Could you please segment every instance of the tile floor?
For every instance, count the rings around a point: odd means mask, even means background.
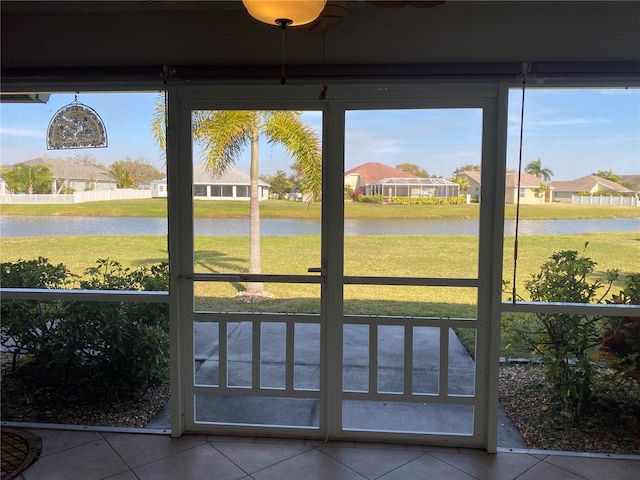
[[[247,480],[341,480],[354,479],[409,480],[417,479],[479,480],[581,480],[637,480],[640,476],[640,457],[610,458],[597,458],[593,456],[502,452],[492,456],[480,451],[453,448],[352,442],[337,442],[209,436],[185,436],[180,439],[173,439],[166,435],[127,433],[28,429],[42,439],[42,451],[39,459],[18,478],[22,480],[96,480],[100,479],[121,480],[205,479],[224,480],[238,479]]]

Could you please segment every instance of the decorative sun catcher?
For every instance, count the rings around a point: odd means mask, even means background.
[[[47,134],[47,150],[53,150],[87,148],[100,148],[107,147],[107,137],[105,125],[100,116],[91,108],[78,102],[78,95],[76,92],[74,102],[63,107],[56,112],[49,124]]]

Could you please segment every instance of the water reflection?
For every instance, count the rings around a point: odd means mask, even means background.
[[[167,218],[90,217],[0,216],[0,236],[9,237],[108,235],[167,235]],[[478,235],[479,220],[438,220],[420,219],[416,220],[398,219],[345,219],[345,235]],[[623,218],[619,219],[557,220],[520,220],[519,231],[520,235],[572,234],[602,232],[640,231],[640,218]],[[298,235],[320,235],[320,220],[284,219],[261,219],[261,236]],[[195,219],[195,235],[225,236],[249,234],[249,223],[247,219]],[[505,221],[505,235],[515,234],[515,221]]]

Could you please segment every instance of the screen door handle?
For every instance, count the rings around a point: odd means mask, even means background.
[[[319,273],[324,274],[323,268],[321,267],[311,267],[313,268],[308,268],[308,273]]]

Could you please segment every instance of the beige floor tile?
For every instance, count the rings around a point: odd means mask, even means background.
[[[98,432],[91,432],[64,430],[32,429],[28,429],[28,431],[39,437],[42,443],[42,448],[41,457],[81,445],[97,441],[102,440],[102,435]]]
[[[518,477],[518,480],[584,480],[584,477],[572,474],[572,473],[543,461],[538,463],[529,470],[525,472],[522,476]],[[614,480],[616,477],[606,477],[600,480]]]
[[[320,448],[321,451],[342,463],[368,479],[375,479],[396,469],[424,455],[424,453],[419,451],[412,451],[386,450],[379,448],[368,449],[364,448]]]
[[[161,435],[121,434],[105,439],[121,457],[130,468],[134,468],[175,454],[198,446],[206,443],[205,437],[192,437],[186,436],[179,439],[174,439],[169,436]]]
[[[529,455],[540,460],[542,460],[546,459],[549,455],[545,454],[534,453]]]
[[[310,446],[288,445],[264,444],[248,444],[224,442],[225,443],[212,443],[212,445],[226,457],[241,468],[247,473],[251,474],[301,454],[312,449]]]
[[[422,447],[422,450],[429,453],[435,452],[442,453],[454,453],[459,454],[461,449],[457,447],[435,446],[426,445]]]
[[[130,470],[116,475],[115,476],[111,476],[103,480],[138,480],[134,473]]]
[[[637,480],[640,469],[640,458],[616,459],[573,456],[501,452],[495,455],[455,448],[412,445],[408,446],[349,442],[325,442],[312,440],[192,435],[176,439],[161,435],[34,429],[28,429],[42,439],[43,451],[40,457],[18,480],[148,480],[176,479],[255,480],[440,480],[611,480]],[[125,461],[135,468],[131,472]]]
[[[327,441],[318,439],[310,439],[306,440],[305,444],[309,446],[320,447],[329,447],[350,448],[356,448],[356,442],[340,441],[330,441],[332,440]]]
[[[419,458],[381,477],[380,480],[434,480],[438,479],[455,480],[475,480],[473,477],[457,469],[434,457],[429,454],[425,454]]]
[[[249,436],[235,436],[213,435],[208,435],[205,439],[209,442],[219,442],[242,443],[255,443],[257,438]]]
[[[358,448],[377,449],[394,450],[402,450],[406,451],[408,445],[399,443],[391,443],[369,442],[357,442],[355,446]]]
[[[285,438],[265,437],[256,437],[255,442],[263,444],[272,444],[295,445],[305,445],[306,441],[305,439],[293,438],[289,439]]]
[[[68,449],[40,458],[22,474],[26,480],[68,480],[72,479],[93,480],[101,479],[129,470],[125,464],[103,438],[102,440],[82,445]]]
[[[227,459],[211,445],[204,444],[194,448],[134,469],[134,473],[142,480],[216,480],[235,480],[246,476],[246,472],[244,472]]]
[[[296,457],[258,472],[251,476],[256,480],[363,480],[365,478],[328,456],[315,449],[313,449]]]
[[[548,456],[545,461],[581,476],[589,480],[601,480],[605,479],[626,480],[637,480],[640,476],[640,459],[617,459],[593,458],[574,456]]]
[[[456,454],[451,454],[433,453],[432,455],[450,465],[471,475],[479,479],[504,480],[512,480],[531,468],[541,461],[526,454],[506,453],[499,453],[494,455],[484,454],[468,454],[464,453]]]

